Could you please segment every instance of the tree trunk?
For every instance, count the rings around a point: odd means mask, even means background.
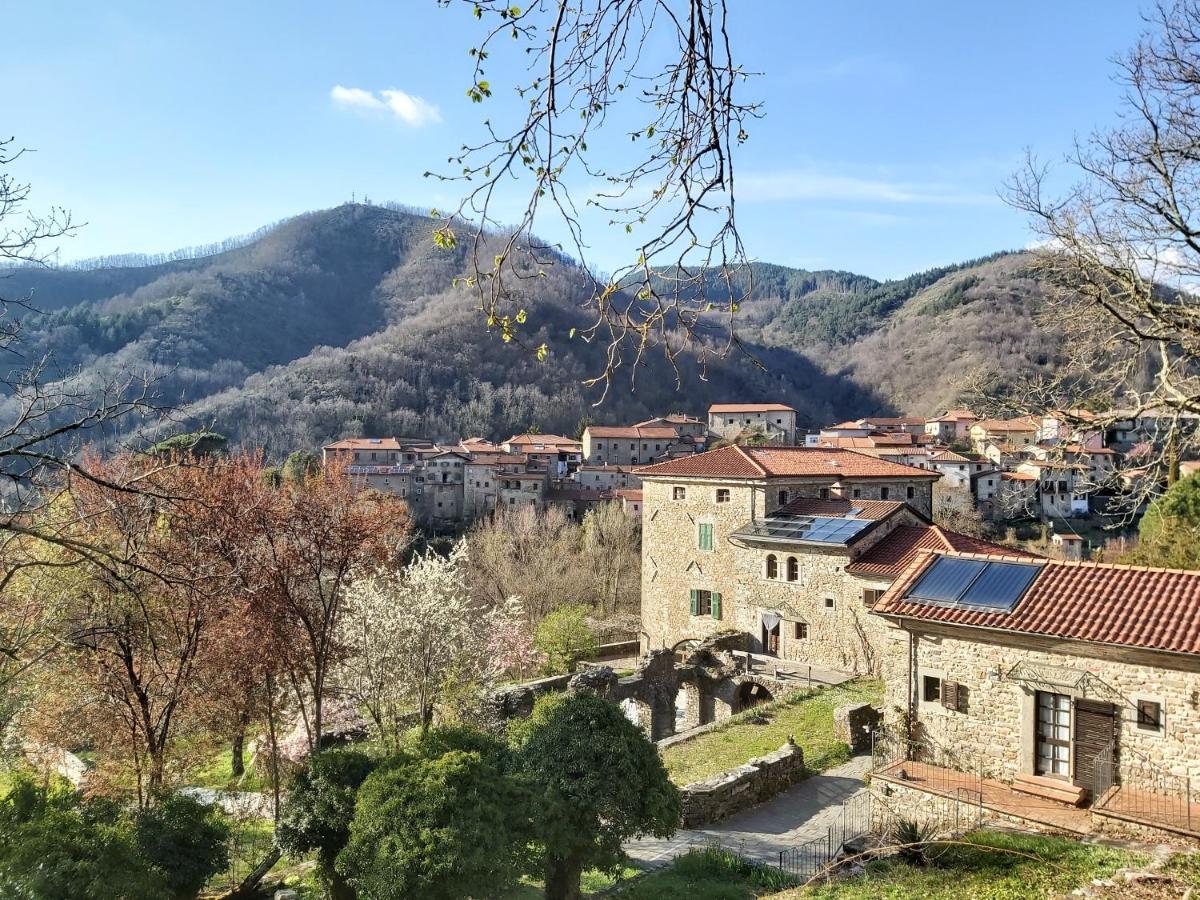
[[[240,724],[238,729],[232,737],[231,746],[231,773],[233,777],[238,778],[242,777],[245,773],[244,742],[245,744],[245,727]]]
[[[568,857],[548,857],[544,892],[546,900],[581,900],[581,887],[582,861],[577,855]]]

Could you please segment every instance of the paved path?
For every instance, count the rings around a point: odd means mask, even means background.
[[[627,843],[624,848],[631,858],[645,865],[652,866],[668,862],[691,846],[717,841],[751,859],[769,863],[778,862],[778,851],[796,846],[814,838],[824,836],[844,801],[864,790],[863,777],[870,770],[871,757],[863,754],[844,764],[808,778],[766,802],[702,829],[678,831],[669,839],[648,838]]]

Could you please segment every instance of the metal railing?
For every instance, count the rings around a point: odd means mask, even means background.
[[[872,735],[872,772],[910,783],[917,788],[956,797],[961,789],[981,793],[983,785],[983,759],[966,758],[931,742],[911,740],[889,729],[881,728]]]
[[[1159,763],[1126,748],[1118,748],[1115,743],[1111,743],[1095,757],[1093,765],[1093,808],[1116,815],[1185,830],[1194,833],[1200,831],[1200,799],[1190,777],[1171,774]]]
[[[826,870],[845,852],[846,844],[873,831],[873,810],[872,795],[868,792],[862,792],[846,800],[841,806],[840,812],[826,829],[826,833],[797,846],[779,852],[778,867],[780,871],[796,879],[806,881]]]

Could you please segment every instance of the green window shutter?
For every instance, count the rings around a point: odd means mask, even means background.
[[[711,612],[712,618],[719,621],[722,617],[721,600],[721,594],[716,592],[712,594]]]
[[[690,594],[690,607],[691,615],[695,616],[699,614],[699,604],[698,589],[691,589]]]
[[[713,549],[713,526],[708,523],[701,523],[699,526],[699,546],[701,550],[710,551]]]

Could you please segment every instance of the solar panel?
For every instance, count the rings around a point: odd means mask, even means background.
[[[792,516],[774,516],[753,524],[741,533],[747,536],[764,537],[784,541],[836,544],[846,544],[857,535],[874,524],[871,520],[796,515]]]
[[[987,564],[985,570],[981,573],[958,599],[959,605],[984,607],[1004,611],[1010,611],[1023,594],[1037,573],[1039,567],[1027,564],[993,562]]]
[[[908,596],[915,599],[939,602],[954,602],[970,585],[986,566],[986,562],[976,560],[939,557],[926,571],[910,591]]]

